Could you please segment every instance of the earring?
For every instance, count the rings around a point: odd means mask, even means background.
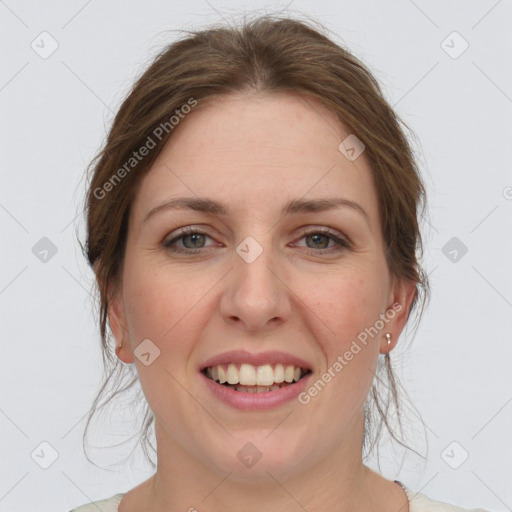
[[[387,333],[385,334],[387,341],[388,348],[388,352],[389,354],[389,350],[391,342],[391,334]]]

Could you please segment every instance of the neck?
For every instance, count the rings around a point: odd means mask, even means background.
[[[296,512],[299,507],[306,510],[330,510],[338,512],[355,512],[379,509],[383,511],[383,497],[397,499],[404,494],[398,487],[363,465],[358,445],[352,438],[339,443],[336,449],[329,452],[329,457],[319,459],[313,465],[298,460],[294,467],[304,466],[304,470],[291,469],[287,471],[260,471],[258,478],[251,478],[255,473],[242,477],[233,472],[223,473],[211,464],[198,459],[177,442],[170,442],[168,437],[164,439],[163,430],[156,421],[158,456],[157,472],[144,485],[143,510],[151,512],[187,511],[234,512],[240,510],[248,512],[260,512],[262,508],[285,512]]]

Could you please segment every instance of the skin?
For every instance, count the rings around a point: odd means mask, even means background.
[[[237,93],[198,105],[180,124],[142,183],[131,209],[122,284],[109,310],[109,320],[122,362],[135,363],[144,393],[155,416],[158,453],[157,473],[124,496],[119,511],[185,511],[193,507],[203,512],[272,510],[294,512],[301,506],[308,510],[408,512],[407,497],[401,488],[362,464],[363,406],[372,382],[379,354],[393,349],[405,324],[415,291],[414,283],[393,279],[386,265],[376,192],[365,153],[351,163],[337,148],[349,133],[318,100],[293,93],[255,95]],[[200,362],[232,348],[260,352],[279,349],[310,361],[317,380],[366,328],[370,327],[397,302],[403,307],[306,406],[296,400],[267,411],[239,411],[220,402],[208,390],[197,373]],[[280,216],[281,207],[290,199],[334,197],[342,197],[358,203],[367,213],[368,219],[352,208]],[[222,216],[185,209],[161,212],[142,222],[150,210],[168,199],[186,196],[208,197],[227,204],[230,215]],[[174,253],[164,245],[184,226],[194,226],[208,236],[182,238],[174,244],[180,248],[199,248],[199,254]],[[248,236],[254,237],[264,252],[249,265],[234,249]],[[149,366],[142,364],[132,351],[148,337],[161,353]],[[263,456],[251,469],[243,466],[236,454],[247,442],[253,443]],[[351,242],[350,248],[337,246],[333,238],[304,236],[305,229],[326,227]],[[389,349],[384,333],[393,335]]]

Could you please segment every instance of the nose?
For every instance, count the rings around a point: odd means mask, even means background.
[[[234,268],[228,275],[225,289],[220,302],[220,311],[225,321],[235,325],[247,331],[266,331],[274,329],[288,319],[291,311],[290,290],[286,284],[286,279],[283,272],[279,272],[278,267],[272,257],[272,251],[267,246],[254,261],[246,260],[237,253],[233,255]]]

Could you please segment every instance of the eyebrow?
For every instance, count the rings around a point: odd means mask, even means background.
[[[323,198],[307,200],[303,199],[294,199],[285,204],[281,211],[281,215],[295,214],[309,212],[320,212],[335,209],[342,207],[348,207],[358,212],[363,215],[369,225],[369,218],[367,213],[359,204],[347,199],[336,197],[329,198]],[[201,212],[217,215],[229,215],[229,210],[226,205],[208,198],[192,197],[183,197],[169,200],[151,209],[144,219],[143,224],[158,212],[179,209],[190,209]]]

